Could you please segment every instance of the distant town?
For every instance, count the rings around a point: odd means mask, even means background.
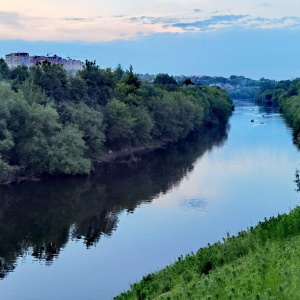
[[[52,64],[58,64],[62,65],[65,70],[70,71],[75,71],[82,70],[84,66],[84,62],[77,60],[69,58],[63,58],[59,56],[55,55],[51,56],[47,55],[48,56],[37,56],[39,55],[30,56],[29,53],[21,52],[17,52],[19,53],[13,53],[5,55],[5,60],[9,68],[12,69],[19,66],[25,66],[30,67],[42,62],[47,61],[51,63]]]
[[[223,77],[219,76],[195,75],[187,76],[181,75],[179,76],[173,76],[173,77],[179,85],[183,83],[189,79],[193,84],[198,85],[213,86],[217,86],[225,90],[229,93],[230,97],[236,99],[250,99],[254,97],[260,86],[262,82],[271,82],[275,83],[275,81],[271,81],[262,77],[260,80],[255,80],[251,79],[241,76],[232,75],[228,78]],[[157,75],[147,74],[138,74],[139,79],[143,82],[147,82],[152,83]]]
[[[190,80],[191,84],[210,86],[217,86],[227,91],[231,98],[244,99],[250,99],[254,97],[262,82],[270,82],[270,80],[263,78],[259,80],[254,80],[241,76],[231,75],[228,79],[220,76],[194,75],[189,76],[181,75],[179,76],[172,76],[178,84],[184,84],[185,80]],[[13,69],[19,66],[23,66],[30,67],[35,65],[38,63],[42,63],[46,61],[52,64],[60,64],[66,71],[74,73],[84,68],[85,63],[79,60],[71,59],[70,57],[64,58],[57,55],[50,56],[48,52],[47,56],[39,55],[30,56],[29,53],[23,52],[19,52],[17,53],[12,53],[5,55],[5,60],[9,68]],[[148,74],[137,74],[139,79],[143,82],[153,83],[154,79],[158,75]]]

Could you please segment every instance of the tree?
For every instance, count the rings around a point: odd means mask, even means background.
[[[74,104],[76,103],[62,103],[58,108],[60,118],[63,124],[73,124],[77,126],[79,130],[83,133],[83,138],[88,148],[84,151],[88,157],[98,157],[101,153],[103,144],[105,140],[104,129],[103,116],[102,112],[89,107],[83,103]]]
[[[91,101],[88,94],[88,87],[86,83],[81,77],[77,76],[73,76],[71,77],[70,78],[70,101],[77,103],[83,102],[84,103],[89,104]]]
[[[125,73],[120,64],[118,64],[118,65],[114,71],[113,72],[116,81],[120,81],[122,77],[123,77]]]
[[[136,74],[133,73],[133,69],[131,65],[130,66],[129,71],[127,70],[117,85],[116,90],[116,96],[121,100],[129,96],[134,98],[137,93],[137,92],[141,85],[141,82]],[[127,102],[129,101],[124,101]],[[135,104],[137,103],[132,103]]]
[[[68,174],[85,174],[90,172],[91,168],[91,163],[89,159],[85,158],[84,153],[87,148],[83,139],[83,134],[75,125],[71,125],[62,126],[59,122],[59,116],[56,110],[49,105],[41,105],[34,103],[29,107],[28,115],[24,127],[22,130],[21,137],[17,147],[20,163],[27,173],[36,176],[46,173],[54,174],[55,173],[59,174],[63,173]]]
[[[153,84],[164,85],[175,85],[176,87],[177,83],[176,80],[173,78],[174,77],[167,74],[161,73],[157,75],[154,80]]]
[[[28,114],[25,123],[25,125],[21,130],[17,147],[21,165],[29,172],[33,174],[42,174],[50,171],[49,167],[50,159],[50,139],[61,129],[61,125],[58,122],[58,114],[55,109],[48,105],[44,106],[34,103],[29,108]]]
[[[12,69],[11,74],[10,76],[13,81],[12,84],[13,89],[16,91],[17,91],[19,85],[26,80],[29,76],[29,71],[27,66],[17,66],[16,68]]]
[[[168,74],[159,73],[155,78],[153,84],[161,86],[164,89],[168,91],[175,91],[177,87],[177,83],[173,76],[169,76]]]
[[[79,75],[85,82],[88,90],[87,90],[90,100],[89,106],[95,107],[99,105],[104,106],[106,105],[108,101],[111,97],[112,90],[115,84],[114,78],[114,74],[112,72],[110,68],[106,69],[100,69],[96,62],[86,61],[86,63],[83,70],[78,72]]]
[[[30,70],[30,76],[34,84],[40,86],[45,92],[47,96],[53,98],[57,102],[63,101],[69,99],[69,85],[66,72],[61,65],[57,64],[52,64],[52,65],[48,62],[43,62],[42,64],[34,66]]]
[[[3,58],[0,58],[0,77],[2,77],[4,79],[9,79],[10,77],[10,70],[7,64]]]
[[[194,85],[194,83],[190,80],[192,79],[189,78],[185,79],[182,83],[182,84],[187,86],[188,85]]]
[[[84,157],[84,153],[87,148],[83,139],[83,133],[80,131],[73,125],[68,125],[58,132],[52,137],[50,142],[49,157],[49,173],[69,174],[73,175],[78,174],[89,174],[91,170],[91,161]]]
[[[107,140],[114,144],[118,148],[122,148],[126,147],[130,145],[131,135],[133,131],[134,121],[135,121],[131,114],[129,106],[123,102],[116,99],[112,99],[107,105],[105,110],[106,120],[107,125],[106,134]]]
[[[28,78],[18,86],[18,91],[22,93],[27,102],[30,104],[36,103],[44,105],[50,102],[50,98],[46,95],[45,91],[39,86],[33,83],[33,82],[32,78]]]
[[[123,77],[123,82],[128,85],[133,87],[136,91],[141,85],[141,82],[136,74],[133,73],[133,68],[131,64],[129,69],[130,70],[126,72],[124,78]]]
[[[151,136],[151,132],[154,126],[154,122],[149,112],[145,107],[141,106],[137,107],[138,106],[133,106],[131,109],[131,113],[134,120],[134,123],[132,129],[132,135],[131,133],[132,139],[132,144],[136,146],[145,144],[146,143],[152,139]]]
[[[7,180],[10,176],[13,170],[13,167],[9,165],[9,152],[14,145],[13,138],[11,133],[7,127],[7,122],[11,117],[8,103],[7,99],[3,99],[0,92],[0,182]],[[3,89],[7,89],[9,92],[9,86],[4,84],[0,84],[0,91],[4,92]]]

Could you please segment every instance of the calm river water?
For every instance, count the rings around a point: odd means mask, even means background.
[[[58,180],[7,187],[0,187],[0,279],[0,299],[111,299],[117,294],[129,288],[129,284],[140,279],[146,274],[172,263],[177,257],[222,239],[228,233],[233,234],[256,224],[265,217],[288,211],[299,203],[300,197],[295,191],[295,171],[299,164],[299,152],[293,144],[291,131],[285,124],[280,114],[257,107],[251,102],[238,102],[228,128],[221,128],[195,135],[175,146],[149,154],[137,164],[130,165],[124,164],[101,166],[93,177]]]

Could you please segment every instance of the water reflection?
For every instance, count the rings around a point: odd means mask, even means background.
[[[177,185],[193,168],[195,161],[214,146],[220,146],[226,141],[228,128],[223,127],[205,131],[200,134],[194,134],[188,139],[165,149],[161,149],[139,158],[139,163],[133,164],[110,164],[98,166],[94,175],[87,178],[76,178],[20,185],[0,187],[0,278],[6,277],[15,267],[17,257],[29,255],[47,264],[51,264],[70,239],[82,240],[87,248],[98,243],[102,235],[110,236],[117,227],[119,214],[124,210],[131,214],[139,204],[150,202],[161,193],[165,193]],[[201,208],[204,203],[190,201],[187,206]]]
[[[201,199],[197,199],[197,198],[195,199],[183,199],[181,202],[181,206],[184,208],[196,210],[204,210],[205,206],[205,201]]]
[[[300,191],[300,173],[299,169],[296,169],[295,174],[295,179],[294,181],[296,185],[296,188],[295,190],[298,194]]]

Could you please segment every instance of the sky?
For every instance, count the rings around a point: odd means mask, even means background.
[[[10,0],[0,4],[0,58],[11,52],[27,52],[31,55],[56,54],[60,56],[83,60],[95,60],[100,67],[116,67],[119,63],[127,70],[132,63],[135,72],[152,74],[167,73],[174,75],[202,75],[219,76],[242,75],[255,79],[263,77],[273,79],[290,79],[300,76],[300,2],[296,0],[197,0],[155,0],[151,1],[133,0],[25,0]]]

